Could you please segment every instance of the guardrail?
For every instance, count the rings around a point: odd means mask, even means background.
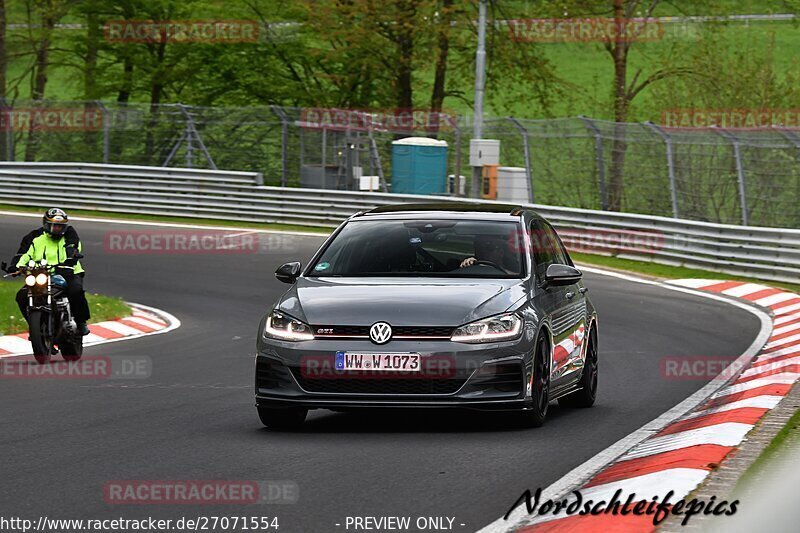
[[[439,202],[503,203],[459,198],[263,186],[260,175],[253,173],[150,167],[62,163],[0,163],[0,203],[40,207],[54,205],[75,209],[251,222],[333,227],[357,211],[394,203]],[[800,230],[716,224],[654,216],[529,204],[532,208],[550,220],[558,229],[569,248],[625,258],[701,268],[724,273],[785,282],[797,282],[800,277]]]

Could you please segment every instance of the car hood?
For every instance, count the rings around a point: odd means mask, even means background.
[[[524,280],[514,279],[502,280],[470,279],[319,278],[299,278],[296,283],[282,298],[277,307],[287,313],[312,325],[370,325],[378,321],[385,321],[396,326],[457,326],[485,317],[504,312],[524,296]]]

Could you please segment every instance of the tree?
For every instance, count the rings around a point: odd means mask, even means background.
[[[644,39],[648,24],[652,25],[656,22],[651,20],[657,7],[661,4],[661,0],[577,0],[565,3],[569,17],[595,17],[610,18],[616,31],[615,35],[607,35],[603,42],[603,46],[611,61],[613,69],[613,79],[611,88],[613,119],[616,123],[612,145],[607,196],[607,209],[618,212],[622,208],[624,185],[624,166],[627,147],[625,139],[625,124],[629,119],[630,107],[635,98],[650,86],[660,81],[671,77],[692,75],[694,71],[682,64],[671,64],[653,69],[637,68],[631,76],[629,61],[631,49]],[[645,22],[638,26],[627,24],[636,20]]]
[[[0,0],[0,113],[6,113],[6,85],[7,65],[6,42],[6,26],[7,28],[6,15],[5,0]],[[0,128],[0,156],[4,159],[9,159],[7,139],[8,138],[7,131]],[[11,128],[11,124],[6,121],[6,128]]]
[[[29,44],[33,52],[34,58],[31,77],[31,96],[34,101],[44,99],[47,84],[53,33],[57,23],[68,11],[71,3],[67,0],[28,0],[26,7],[29,36]],[[34,159],[38,143],[38,133],[32,126],[28,132],[28,137],[25,150],[25,160],[30,161]]]

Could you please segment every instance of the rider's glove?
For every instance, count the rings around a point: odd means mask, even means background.
[[[12,265],[10,268],[6,262],[2,262],[1,264],[0,262],[0,269],[5,272],[9,275],[13,277],[19,275],[20,273],[19,269],[15,266]]]

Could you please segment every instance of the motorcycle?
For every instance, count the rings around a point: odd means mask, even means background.
[[[62,264],[49,265],[44,259],[38,263],[31,261],[27,265],[12,273],[3,262],[2,269],[7,273],[4,277],[23,276],[28,293],[28,309],[29,337],[35,359],[40,364],[48,364],[52,356],[60,351],[64,361],[76,361],[81,358],[83,351],[83,338],[74,319],[66,293],[67,282],[63,276],[57,273],[57,268],[66,266]],[[76,254],[75,259],[83,258],[82,254]]]

